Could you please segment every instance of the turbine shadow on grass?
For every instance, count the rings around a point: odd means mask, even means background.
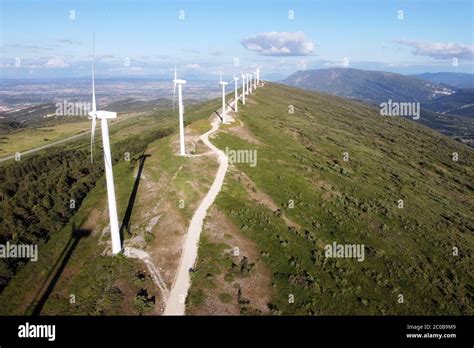
[[[221,122],[223,119],[219,112],[217,111],[215,111],[215,114],[220,118]]]
[[[225,103],[232,109],[235,113],[235,106],[233,106],[229,103]]]
[[[148,155],[142,154],[139,159],[139,165],[136,178],[134,184],[129,200],[120,229],[120,236],[123,243],[124,237],[124,231],[125,229],[130,232],[130,221],[133,209],[141,178],[145,161],[147,157],[151,157]]]
[[[71,236],[69,240],[44,283],[38,295],[41,295],[41,298],[37,301],[35,300],[32,305],[34,307],[32,311],[32,315],[40,315],[43,309],[46,302],[52,293],[64,270],[67,264],[79,242],[81,238],[87,238],[91,234],[92,230],[88,229],[76,229],[75,224],[73,223]],[[54,274],[51,278],[51,275],[54,271]],[[46,288],[43,293],[43,290],[46,285]],[[48,279],[52,279],[48,282]]]

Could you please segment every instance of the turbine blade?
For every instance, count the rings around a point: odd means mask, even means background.
[[[173,93],[173,113],[175,110],[175,103],[176,103],[175,101],[176,97],[175,99],[176,91],[176,84],[177,86],[176,82],[174,82]]]
[[[91,140],[91,163],[93,163],[93,146],[95,139],[95,133],[96,121],[96,117],[94,114],[92,117]]]
[[[176,90],[177,82],[176,84],[177,76],[177,69],[175,64],[174,78],[173,83],[174,83],[173,88],[173,102],[172,100],[173,108],[173,114],[175,110],[175,100]]]
[[[94,64],[95,58],[95,32],[93,35],[93,46],[92,65],[92,109],[95,113],[96,109],[96,105],[95,86],[95,68]]]

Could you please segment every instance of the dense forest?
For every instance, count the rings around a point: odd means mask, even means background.
[[[20,244],[37,244],[46,243],[51,235],[63,227],[80,207],[82,201],[103,175],[104,167],[101,152],[95,151],[94,163],[91,163],[89,149],[85,146],[69,146],[65,148],[53,148],[45,152],[35,154],[20,161],[14,161],[4,164],[0,168],[0,244],[4,244],[8,241]],[[174,131],[173,128],[164,128],[129,137],[112,145],[113,164],[124,159],[124,153],[130,153],[130,163],[132,167],[150,142],[170,134]],[[23,259],[6,258],[0,260],[0,294],[15,274],[27,261]]]

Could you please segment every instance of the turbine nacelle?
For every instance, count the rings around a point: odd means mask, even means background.
[[[222,80],[222,73],[221,71],[220,76],[219,85],[223,85],[224,86],[228,84],[228,83]]]
[[[173,82],[175,84],[186,84],[186,80],[182,79],[174,79]]]

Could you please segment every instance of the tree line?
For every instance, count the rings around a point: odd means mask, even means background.
[[[4,245],[8,242],[18,244],[39,244],[47,242],[51,235],[64,227],[77,210],[88,193],[104,174],[103,156],[96,156],[92,165],[88,146],[69,146],[65,148],[52,148],[45,152],[35,154],[19,161],[11,162],[0,167],[0,244]],[[112,158],[114,164],[123,159],[126,152],[130,153],[130,164],[132,168],[150,142],[173,133],[173,127],[151,131],[138,135],[131,136],[112,145]],[[15,259],[1,258],[0,263],[0,294],[6,286],[10,280],[27,261],[23,259]]]

